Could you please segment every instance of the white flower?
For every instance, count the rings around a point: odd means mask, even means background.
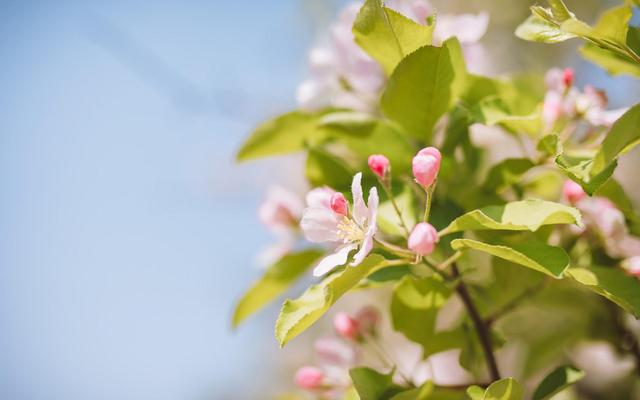
[[[356,266],[360,264],[373,248],[373,241],[376,230],[376,216],[379,198],[376,187],[372,187],[369,193],[368,205],[364,202],[361,184],[362,173],[357,173],[354,177],[352,182],[353,208],[351,213],[347,216],[341,215],[324,206],[310,206],[304,210],[300,225],[307,239],[312,242],[335,242],[340,244],[333,254],[326,256],[315,268],[313,272],[315,276],[321,276],[335,268],[346,263],[352,250],[360,249],[354,256],[350,266]]]

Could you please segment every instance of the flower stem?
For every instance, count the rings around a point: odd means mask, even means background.
[[[428,222],[430,214],[432,201],[435,188],[437,182],[435,182],[425,190],[427,198],[425,207],[424,218],[423,217],[424,222]]]
[[[471,297],[467,288],[462,279],[459,279],[459,282],[456,288],[456,290],[464,305],[472,321],[478,336],[481,346],[483,350],[491,379],[494,381],[501,379],[500,375],[494,354],[488,327],[481,317]],[[457,266],[454,262],[452,265],[452,271],[455,278],[460,278],[460,273]]]
[[[388,184],[379,179],[379,180],[397,215],[399,219],[400,224],[404,231],[407,237],[410,235],[410,231],[404,221],[402,213],[397,204]]]

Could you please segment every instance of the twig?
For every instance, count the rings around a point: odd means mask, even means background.
[[[459,279],[459,282],[456,288],[458,294],[463,302],[468,313],[473,323],[479,338],[481,344],[492,381],[496,381],[500,379],[500,375],[493,351],[493,350],[488,327],[482,319],[471,297],[467,288],[462,279]],[[456,264],[453,262],[452,267],[453,276],[456,278],[460,278],[460,273]]]
[[[547,282],[548,282],[546,278],[539,284],[531,287],[527,289],[507,303],[503,307],[496,311],[491,315],[485,318],[485,324],[490,326],[497,320],[518,306],[523,301],[543,289]]]

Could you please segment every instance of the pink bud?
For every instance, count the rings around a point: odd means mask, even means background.
[[[629,274],[638,278],[640,278],[640,256],[633,256],[627,260],[627,270]]]
[[[345,216],[348,214],[348,204],[346,199],[343,194],[339,192],[335,192],[331,197],[330,202],[330,206],[333,211],[337,214]]]
[[[586,197],[586,194],[582,188],[579,184],[571,180],[567,180],[564,184],[562,190],[563,196],[569,203],[574,204],[578,203],[581,200]]]
[[[355,316],[360,331],[366,333],[371,334],[375,333],[378,324],[380,320],[380,314],[376,308],[372,306],[365,306],[358,311]]]
[[[325,376],[324,372],[318,368],[311,366],[306,366],[299,368],[294,377],[294,381],[297,386],[303,389],[310,390],[315,390],[320,388],[323,384]]]
[[[412,165],[413,174],[417,183],[425,187],[432,185],[436,178],[440,168],[441,158],[440,152],[435,147],[428,147],[419,151],[417,155],[413,158]]]
[[[372,172],[381,178],[383,178],[389,173],[390,167],[390,162],[386,156],[379,154],[374,155],[370,155],[368,159],[368,165]]]
[[[358,322],[353,318],[344,312],[340,312],[335,315],[333,322],[336,332],[341,336],[346,339],[356,339],[360,336]]]
[[[432,253],[436,244],[439,240],[437,231],[430,223],[421,222],[415,226],[408,239],[408,247],[413,251],[423,256]]]
[[[562,80],[566,88],[567,87],[568,88],[572,86],[574,81],[574,75],[575,77],[574,70],[571,68],[564,68],[562,76]]]

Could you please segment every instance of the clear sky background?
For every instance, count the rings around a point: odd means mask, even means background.
[[[283,165],[271,163],[234,167],[232,154],[254,125],[268,116],[294,107],[294,87],[305,76],[305,52],[315,35],[308,12],[322,22],[321,8],[304,8],[299,0],[257,1],[84,1],[4,1],[0,8],[0,398],[13,400],[244,399],[269,386],[276,347],[272,334],[273,314],[256,318],[234,335],[228,328],[232,304],[258,273],[253,266],[254,253],[272,239],[257,223],[255,209],[272,173]]]

